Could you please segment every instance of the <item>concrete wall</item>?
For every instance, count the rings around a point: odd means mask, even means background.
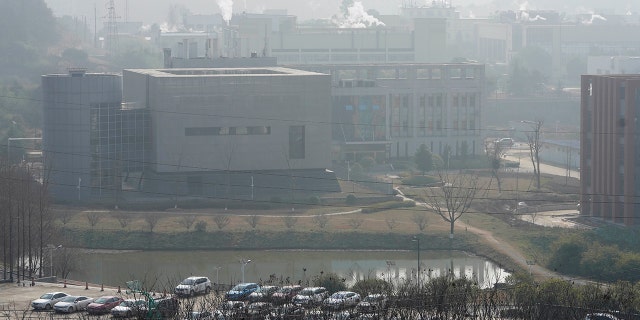
[[[124,73],[126,87],[125,101],[130,102],[134,99],[144,99],[138,92],[147,92],[152,121],[153,142],[150,169],[161,173],[227,170],[271,170],[325,168],[330,167],[330,123],[331,119],[330,80],[328,75],[290,72],[281,68],[273,68],[279,70],[280,74],[250,74],[240,74],[189,76],[175,75],[158,71],[150,71],[148,89],[142,76],[129,77],[131,74],[148,72],[141,70],[129,70]],[[244,127],[265,126],[270,128],[270,134],[260,135],[235,135],[187,136],[184,128],[213,127]],[[305,126],[305,159],[289,159],[289,126]]]

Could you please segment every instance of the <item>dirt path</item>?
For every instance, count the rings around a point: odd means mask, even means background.
[[[536,264],[526,258],[519,250],[502,239],[497,237],[490,231],[475,227],[467,224],[460,220],[456,222],[457,228],[463,228],[467,231],[479,236],[482,240],[485,243],[495,250],[508,257],[525,270],[529,270],[532,275],[537,278],[556,278],[571,279],[567,277]],[[414,201],[417,206],[426,207],[426,204],[422,202],[416,201],[405,196],[400,189],[396,188],[397,194],[401,197],[406,200]]]
[[[484,242],[495,250],[508,257],[525,270],[529,270],[534,277],[539,278],[564,278],[564,276],[536,264],[530,265],[524,255],[517,249],[505,241],[494,236],[492,232],[469,225],[459,221],[457,221],[458,226],[481,237]]]

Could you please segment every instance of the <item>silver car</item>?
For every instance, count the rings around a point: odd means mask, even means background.
[[[148,305],[147,301],[140,299],[126,299],[117,306],[113,308],[110,312],[113,317],[127,317],[125,318],[133,317],[137,317],[145,314],[148,309]]]
[[[92,302],[95,299],[84,296],[67,296],[58,302],[54,304],[53,308],[55,312],[66,313],[71,313],[76,311],[85,310],[88,304]]]
[[[68,295],[63,292],[53,292],[51,293],[47,293],[43,295],[38,299],[32,301],[31,305],[33,309],[38,310],[51,310],[55,304],[61,300]]]

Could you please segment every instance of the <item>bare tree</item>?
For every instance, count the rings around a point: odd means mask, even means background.
[[[254,229],[258,227],[257,226],[259,223],[261,217],[257,215],[249,215],[251,216],[247,216],[246,219],[247,223]]]
[[[354,217],[350,219],[349,218],[348,224],[354,229],[358,229],[364,222],[364,220],[362,218]]]
[[[327,225],[329,221],[329,220],[328,216],[324,215],[316,215],[313,219],[314,223],[321,229],[324,229]]]
[[[490,168],[492,179],[489,183],[495,178],[498,188],[498,192],[501,193],[501,176],[499,175],[501,166],[501,160],[505,152],[504,147],[498,141],[488,142],[485,146],[486,151],[490,164]]]
[[[128,214],[124,213],[120,213],[114,216],[124,230],[129,224],[131,220],[131,216]]]
[[[217,226],[219,230],[221,230],[225,228],[230,222],[230,217],[227,215],[215,215],[213,218],[213,219]]]
[[[228,203],[230,199],[231,177],[231,170],[233,155],[235,148],[236,145],[230,142],[229,142],[227,146],[226,163],[226,171],[225,169],[226,176],[226,180],[225,203],[225,211],[228,210]]]
[[[427,195],[425,203],[427,207],[434,211],[446,221],[450,223],[450,238],[453,239],[455,222],[465,213],[469,210],[472,203],[480,187],[477,175],[461,173],[457,174],[452,174],[448,171],[440,171],[439,176],[444,185],[440,187],[426,188]]]
[[[101,218],[101,213],[92,211],[90,212],[88,212],[86,216],[91,227],[93,228],[98,224],[102,217]]]
[[[160,219],[160,216],[157,214],[147,214],[144,218],[144,219],[147,224],[149,228],[150,233],[153,233],[153,231]]]
[[[59,275],[65,280],[71,272],[78,270],[78,264],[81,258],[81,252],[75,248],[60,247],[54,256],[54,265],[56,270],[54,274]]]
[[[294,216],[286,215],[288,216],[283,216],[282,219],[285,226],[289,229],[293,228],[296,224],[298,219]]]
[[[70,222],[74,215],[74,213],[69,211],[64,210],[66,211],[57,212],[57,217],[63,225],[65,225],[69,222]]]
[[[180,225],[184,227],[188,232],[193,225],[195,223],[196,217],[195,215],[183,215],[178,221]]]
[[[416,225],[421,232],[426,228],[427,224],[427,218],[425,214],[423,213],[415,213],[412,218],[412,220]]]
[[[531,130],[526,132],[527,139],[527,143],[529,148],[530,154],[530,159],[532,163],[534,172],[534,176],[536,180],[536,186],[539,191],[540,187],[540,174],[541,176],[540,167],[540,159],[539,154],[542,150],[543,144],[541,140],[541,130],[544,124],[543,120],[538,120],[534,121],[522,121],[531,125]]]
[[[397,224],[397,223],[396,219],[392,218],[389,218],[385,220],[385,221],[389,230],[393,230]]]

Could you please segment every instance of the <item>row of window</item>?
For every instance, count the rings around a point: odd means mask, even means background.
[[[267,135],[271,134],[271,126],[249,126],[247,127],[195,127],[185,128],[185,136],[207,136],[230,135]]]

